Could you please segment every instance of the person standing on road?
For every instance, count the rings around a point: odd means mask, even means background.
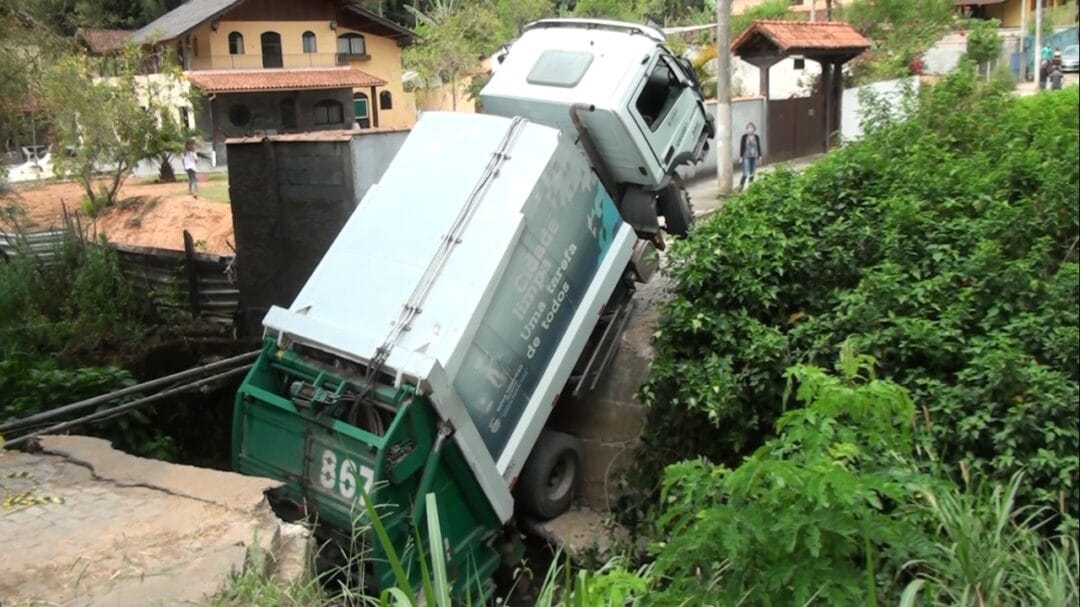
[[[196,199],[198,199],[198,190],[196,169],[197,167],[197,154],[195,150],[195,143],[194,139],[188,139],[185,145],[185,150],[182,156],[182,161],[183,167],[188,177],[188,185],[189,193]]]
[[[746,125],[746,133],[742,136],[740,144],[740,154],[739,161],[742,165],[742,175],[740,183],[740,190],[745,191],[748,183],[752,183],[755,175],[757,166],[763,158],[762,149],[759,136],[756,133],[756,127],[752,121]]]
[[[1052,90],[1061,90],[1064,76],[1058,64],[1052,64],[1050,70],[1048,77]]]

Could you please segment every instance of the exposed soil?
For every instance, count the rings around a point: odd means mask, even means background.
[[[19,227],[31,231],[39,231],[63,226],[64,206],[71,213],[79,211],[81,221],[90,234],[104,234],[113,242],[130,245],[181,250],[183,246],[182,231],[186,229],[191,233],[200,250],[211,253],[232,254],[229,243],[234,240],[230,205],[187,195],[187,182],[167,183],[142,183],[130,178],[120,191],[120,203],[102,214],[95,220],[89,220],[79,207],[84,194],[81,186],[74,182],[60,182],[29,186],[16,186],[10,196],[25,212]],[[0,220],[0,230],[13,228]]]

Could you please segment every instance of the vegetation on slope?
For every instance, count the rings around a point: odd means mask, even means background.
[[[671,274],[677,286],[674,300],[667,306],[656,339],[658,357],[642,394],[650,409],[648,448],[656,465],[698,455],[733,464],[762,444],[787,407],[785,369],[798,364],[827,365],[845,341],[877,360],[882,375],[908,389],[924,423],[922,431],[949,473],[1005,483],[1021,469],[1027,475],[1019,490],[1020,502],[1057,509],[1072,530],[1080,510],[1077,445],[1080,435],[1076,406],[1080,398],[1077,241],[1080,186],[1076,89],[1018,99],[995,87],[978,85],[971,69],[964,69],[912,102],[909,121],[893,122],[876,115],[867,122],[868,137],[829,155],[802,175],[778,170],[696,229],[691,239],[674,247]],[[645,474],[656,479],[657,467]]]

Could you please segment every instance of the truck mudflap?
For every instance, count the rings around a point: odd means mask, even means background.
[[[369,531],[370,518],[362,497],[369,494],[398,554],[402,556],[414,584],[420,584],[419,554],[428,554],[425,503],[427,493],[436,494],[449,574],[459,596],[491,596],[491,576],[500,564],[502,522],[490,505],[453,437],[454,427],[441,419],[428,399],[418,395],[412,386],[367,388],[363,376],[333,368],[303,354],[279,348],[273,338],[267,338],[262,353],[238,390],[233,426],[234,468],[242,473],[282,480],[283,484],[271,497],[278,506],[293,506],[315,523],[320,533],[344,546],[363,546],[369,556],[366,564],[373,574],[376,590],[396,584],[382,545]],[[405,550],[419,539],[420,549]]]

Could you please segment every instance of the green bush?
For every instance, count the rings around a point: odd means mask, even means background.
[[[1030,469],[1019,499],[1079,513],[1077,403],[1080,398],[1077,241],[1080,186],[1076,89],[1017,99],[992,86],[981,87],[967,68],[921,95],[908,120],[899,124],[876,116],[865,139],[832,153],[801,175],[778,169],[672,247],[670,274],[676,286],[674,299],[665,307],[655,341],[658,356],[641,396],[650,409],[646,452],[663,455],[644,462],[644,480],[655,479],[662,464],[703,454],[733,464],[764,441],[784,407],[784,370],[795,364],[819,364],[832,360],[845,339],[880,362],[882,373],[908,389],[930,424],[930,433],[951,471],[964,461],[973,475],[1005,482],[1023,465]]]
[[[652,577],[651,605],[760,605],[764,606],[917,604],[962,606],[991,605],[1072,605],[1078,599],[1076,542],[1067,538],[1046,539],[1037,532],[1039,512],[1016,506],[1018,476],[1005,486],[989,482],[987,488],[965,491],[936,474],[911,427],[917,411],[906,390],[891,382],[874,378],[872,358],[855,356],[845,347],[836,376],[812,366],[798,365],[788,372],[805,407],[786,412],[777,423],[777,436],[733,470],[697,459],[670,466],[666,471],[661,506],[654,531]]]
[[[20,240],[17,254],[0,263],[0,421],[16,420],[64,404],[101,394],[135,383],[132,374],[114,364],[140,351],[156,317],[150,300],[136,291],[121,271],[118,256],[105,240],[92,244],[71,235],[58,243],[50,263],[43,263]],[[176,448],[142,411],[134,411],[95,430],[121,448],[144,456],[174,457]],[[23,428],[20,433],[41,428]]]

